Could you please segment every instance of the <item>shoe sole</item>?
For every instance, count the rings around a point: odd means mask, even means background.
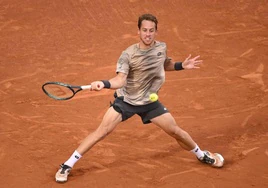
[[[57,180],[56,178],[56,182],[59,183],[64,183],[68,181],[66,180]]]
[[[58,178],[56,174],[55,181],[58,183],[63,183],[67,182],[67,178],[60,177],[60,175]]]
[[[224,163],[224,159],[222,155],[218,153],[214,153],[214,155],[216,159],[216,161],[213,165],[213,167],[219,168],[223,167]]]

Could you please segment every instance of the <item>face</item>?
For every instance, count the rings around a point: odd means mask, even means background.
[[[139,30],[138,29],[138,33],[140,37],[140,48],[149,48],[154,42],[155,37],[157,33],[157,31],[155,27],[155,23],[151,21],[147,20],[143,20],[141,24],[141,26]]]

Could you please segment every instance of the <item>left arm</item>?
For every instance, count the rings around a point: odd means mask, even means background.
[[[193,58],[192,59],[190,54],[183,62],[172,62],[171,60],[167,60],[164,64],[165,71],[184,70],[182,69],[196,69],[200,68],[199,65],[204,61],[199,59],[200,56],[199,55]]]

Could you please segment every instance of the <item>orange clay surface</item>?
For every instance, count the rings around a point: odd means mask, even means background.
[[[231,188],[268,187],[268,27],[268,6],[266,0],[239,0],[169,0],[81,0],[57,1],[37,0],[1,0],[0,5],[0,72],[0,106],[0,183],[2,188],[41,187],[144,188],[178,188]],[[69,181],[65,185],[55,183],[54,176],[60,164],[68,158],[87,135],[97,128],[113,97],[113,91],[105,90],[98,92],[83,91],[70,101],[56,101],[47,97],[41,90],[42,84],[48,81],[59,81],[77,85],[87,84],[100,79],[108,79],[115,76],[116,62],[122,51],[130,45],[139,41],[137,33],[137,17],[145,12],[155,14],[159,20],[159,29],[157,40],[164,41],[168,44],[168,55],[176,61],[183,61],[189,54],[200,55],[204,62],[201,69],[166,73],[166,84],[160,90],[159,99],[173,114],[178,124],[190,134],[201,148],[220,153],[225,157],[226,163],[222,169],[216,169],[202,164],[196,160],[195,156],[179,147],[176,141],[153,124],[143,125],[137,115],[119,125],[112,134],[92,148],[75,166],[69,177]]]

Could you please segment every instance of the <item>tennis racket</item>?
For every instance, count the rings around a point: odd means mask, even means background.
[[[91,85],[75,86],[60,82],[48,82],[44,84],[43,83],[42,89],[47,96],[56,100],[68,100],[74,97],[76,93],[77,93],[82,90],[89,89],[91,89]]]

